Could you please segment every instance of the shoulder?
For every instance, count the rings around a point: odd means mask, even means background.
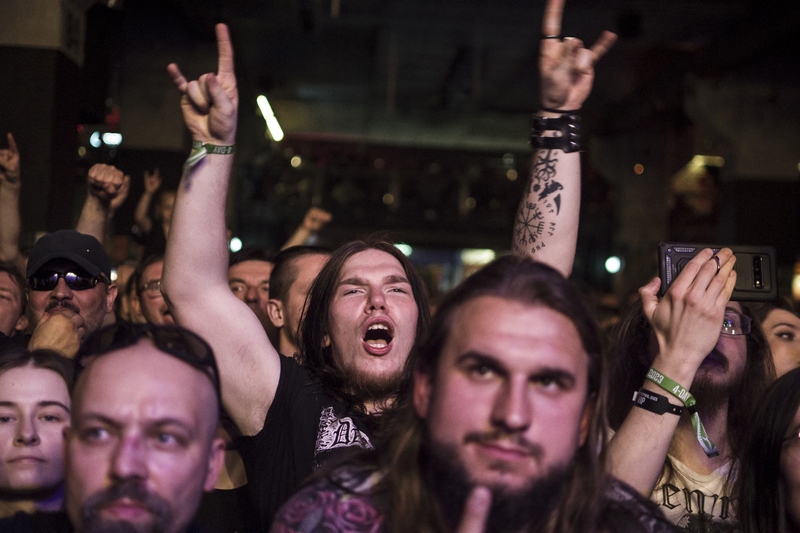
[[[381,531],[385,515],[376,507],[372,493],[372,489],[381,477],[373,468],[345,466],[336,469],[312,483],[308,484],[287,501],[276,516],[272,531],[306,533],[320,532],[339,533],[376,533]]]
[[[680,531],[666,519],[657,505],[641,495],[631,487],[615,478],[609,478],[604,493],[604,503],[602,511],[602,521],[607,531],[612,532],[670,533]]]

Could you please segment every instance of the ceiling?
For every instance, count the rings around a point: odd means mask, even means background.
[[[242,92],[264,92],[270,97],[290,133],[343,136],[390,143],[491,148],[515,142],[524,145],[518,129],[536,103],[538,40],[544,1],[492,0],[172,0],[171,5],[194,37],[213,40],[213,22],[224,21],[231,25]],[[617,32],[622,39],[600,65],[597,86],[587,108],[607,130],[625,129],[653,118],[681,120],[683,83],[687,71],[702,77],[755,77],[766,82],[800,84],[798,49],[800,42],[800,6],[794,1],[757,2],[752,0],[575,0],[567,2],[563,31],[591,43],[603,28]],[[148,2],[129,1],[126,8],[135,9]]]

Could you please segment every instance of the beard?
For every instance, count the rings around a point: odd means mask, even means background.
[[[492,495],[491,506],[484,530],[488,532],[510,532],[524,529],[531,532],[543,531],[556,508],[561,496],[562,489],[566,482],[568,468],[565,464],[552,467],[543,477],[529,480],[522,488],[512,489],[500,485],[488,486]],[[463,513],[467,498],[476,485],[471,479],[464,464],[459,460],[456,446],[431,442],[429,436],[423,450],[423,463],[427,471],[427,479],[441,511],[444,520],[449,530],[456,530]],[[472,440],[480,440],[477,436]]]
[[[392,399],[398,394],[403,384],[404,378],[404,368],[401,368],[393,373],[378,375],[370,374],[356,368],[345,368],[344,372],[347,377],[350,393],[354,395],[360,400],[365,402],[372,401],[380,401]]]
[[[742,371],[736,375],[728,376],[725,382],[715,382],[709,374],[710,371],[699,371],[691,387],[691,393],[696,399],[698,412],[702,415],[711,415],[727,403],[732,394],[736,393],[742,385],[744,375]],[[715,349],[709,356],[724,374],[728,373],[729,365],[727,357]]]
[[[171,515],[168,503],[158,496],[148,492],[140,483],[131,478],[91,495],[84,503],[81,509],[81,514],[84,533],[163,533],[167,530],[171,520]],[[138,503],[147,509],[154,519],[146,524],[133,523],[121,520],[110,520],[102,517],[99,510],[123,497]]]

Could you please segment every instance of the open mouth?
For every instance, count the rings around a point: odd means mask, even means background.
[[[383,355],[389,351],[393,337],[393,332],[389,323],[380,321],[372,323],[368,326],[362,339],[366,350],[373,355]]]
[[[718,367],[724,370],[727,370],[728,364],[727,358],[715,348],[711,353],[710,352],[702,362],[700,366],[713,367]]]

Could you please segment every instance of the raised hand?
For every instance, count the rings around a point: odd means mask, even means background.
[[[126,174],[123,177],[123,183],[117,191],[116,196],[110,201],[109,208],[110,213],[112,216],[124,202],[127,198],[130,188],[130,176]]]
[[[542,37],[540,48],[541,106],[561,110],[579,110],[591,91],[594,78],[594,65],[610,48],[616,40],[617,36],[609,31],[604,31],[591,48],[585,48],[581,40],[574,38],[562,38],[561,29],[563,9],[565,0],[548,0],[543,18]]]
[[[122,171],[111,165],[101,164],[95,164],[88,171],[87,178],[88,192],[103,204],[108,206],[119,199],[120,193],[124,196],[116,203],[120,205],[127,195],[129,184],[129,177],[124,175]]]
[[[157,168],[155,168],[152,173],[147,170],[144,171],[144,191],[151,194],[155,193],[161,185],[162,181],[160,174],[160,170]]]
[[[303,228],[310,232],[317,232],[323,228],[327,223],[331,221],[332,217],[331,213],[320,208],[315,207],[311,207],[305,215],[302,224]]]
[[[736,274],[733,270],[736,259],[730,249],[724,247],[714,257],[713,250],[703,249],[688,263],[670,286],[663,298],[659,302],[657,294],[661,281],[657,278],[639,290],[645,315],[652,324],[659,346],[659,357],[670,357],[670,366],[693,375],[704,358],[710,353],[717,343],[726,308],[736,282]]]
[[[195,141],[220,145],[233,145],[235,140],[238,103],[238,91],[234,72],[233,51],[227,26],[223,24],[216,24],[216,32],[218,51],[218,70],[216,74],[212,73],[203,74],[197,80],[187,81],[176,63],[169,64],[167,69],[181,95],[181,107],[186,125]]]
[[[20,181],[20,158],[18,149],[12,133],[7,133],[7,140],[9,148],[5,149],[0,149],[0,184],[5,183],[13,185],[18,185]]]

